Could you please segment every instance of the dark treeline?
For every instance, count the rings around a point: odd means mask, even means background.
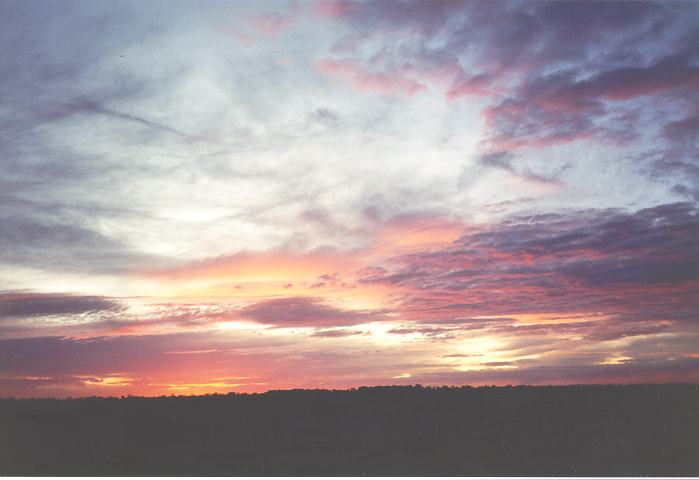
[[[149,398],[137,397],[107,398],[0,400],[0,475],[353,475],[573,475],[699,476],[699,385],[659,385],[589,386],[557,387],[491,387],[469,388],[375,387],[338,391],[322,390],[273,391],[262,394],[239,394]]]

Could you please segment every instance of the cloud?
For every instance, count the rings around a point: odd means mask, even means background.
[[[387,333],[395,335],[418,335],[432,339],[443,339],[456,338],[459,328],[450,326],[444,327],[438,327],[429,325],[425,326],[417,326],[393,328],[387,331]]]
[[[552,2],[539,2],[532,8],[512,2],[482,3],[444,1],[391,0],[350,4],[346,2],[319,2],[315,9],[319,14],[345,22],[365,43],[388,32],[403,34],[399,39],[401,48],[383,47],[381,54],[401,55],[402,63],[422,64],[426,58],[453,59],[467,49],[476,56],[473,60],[474,66],[480,70],[474,75],[470,67],[453,69],[449,94],[453,98],[465,94],[482,94],[494,82],[502,82],[502,77],[532,66],[587,60],[587,54],[596,47],[602,49],[605,42],[617,45],[623,53],[636,46],[627,42],[640,32],[662,25],[667,13],[658,5],[642,2],[608,2],[601,4],[588,5],[583,2],[567,2],[564,7]],[[393,41],[395,37],[386,35]]]
[[[0,374],[20,376],[45,376],[84,375],[102,376],[117,372],[129,373],[133,376],[147,374],[158,376],[163,374],[176,375],[188,372],[201,373],[201,368],[230,365],[230,359],[236,356],[241,359],[250,358],[253,363],[257,359],[269,356],[294,342],[288,338],[262,338],[255,332],[238,331],[235,335],[228,335],[222,332],[191,331],[166,334],[114,336],[100,336],[80,339],[56,336],[24,338],[0,339]],[[173,355],[166,352],[189,351],[194,350],[218,350],[210,355]]]
[[[71,315],[101,311],[118,311],[121,307],[117,301],[105,297],[62,294],[19,293],[0,293],[0,318],[23,317],[54,315]]]
[[[662,132],[666,145],[664,149],[647,154],[641,159],[651,164],[646,173],[654,178],[662,178],[677,182],[672,191],[692,200],[699,201],[699,164],[697,160],[697,152],[699,148],[699,99],[694,99],[694,102],[685,116],[679,119],[670,121],[663,126]]]
[[[696,142],[699,131],[699,115],[691,115],[680,120],[671,122],[664,126],[663,129],[664,134],[670,141],[687,142]]]
[[[696,359],[684,358],[686,359],[622,363],[617,365],[581,364],[566,366],[545,366],[510,369],[491,369],[462,372],[439,372],[431,374],[415,375],[411,379],[411,383],[443,385],[444,384],[461,385],[465,384],[476,385],[508,385],[527,384],[531,385],[584,384],[639,383],[659,383],[696,382],[699,377],[699,363]]]
[[[197,140],[197,138],[164,124],[148,120],[139,116],[134,115],[113,110],[105,107],[101,105],[85,99],[80,99],[73,103],[66,106],[67,112],[73,110],[77,113],[90,113],[109,116],[121,120],[132,122],[160,131],[181,136],[188,140]]]
[[[197,279],[248,281],[282,281],[286,287],[289,280],[298,281],[302,280],[323,281],[321,277],[329,271],[344,269],[351,263],[349,256],[333,249],[320,249],[304,252],[299,252],[288,249],[277,249],[269,251],[244,251],[233,254],[204,259],[170,267],[143,271],[145,276],[163,280],[182,281]]]
[[[544,146],[598,136],[603,139],[624,141],[635,138],[628,130],[635,131],[639,115],[638,111],[628,110],[625,115],[627,126],[626,132],[613,128],[619,117],[608,122],[611,108],[607,103],[611,101],[628,101],[641,97],[667,92],[678,92],[695,90],[699,85],[699,69],[691,64],[691,56],[683,54],[675,54],[666,57],[649,66],[612,68],[581,80],[575,80],[577,72],[571,71],[533,78],[521,84],[514,94],[495,106],[489,107],[484,114],[491,129],[489,143],[495,146],[515,148],[525,145]]]
[[[249,23],[258,34],[269,37],[275,38],[282,30],[290,28],[297,22],[300,10],[299,4],[293,0],[288,6],[287,12],[283,14],[279,13],[261,13],[253,15],[248,19]]]
[[[559,152],[568,144],[603,145],[608,149],[594,163],[618,165],[638,175],[646,174],[657,184],[659,176],[674,176],[677,186],[673,192],[692,199],[699,198],[699,187],[688,148],[669,147],[633,165],[623,165],[627,152],[649,147],[645,142],[660,125],[665,137],[688,142],[692,115],[683,120],[667,121],[686,105],[695,107],[698,76],[696,53],[690,47],[696,44],[696,12],[689,3],[619,2],[539,2],[530,5],[514,2],[472,2],[392,0],[350,3],[344,2],[321,2],[316,5],[317,14],[344,27],[343,36],[316,65],[327,67],[325,73],[345,78],[357,90],[363,90],[363,79],[375,72],[385,75],[384,82],[373,90],[392,96],[409,96],[420,90],[442,91],[449,100],[475,106],[486,102],[481,112],[485,128],[479,145],[483,158],[504,152],[529,154],[532,163],[561,163],[560,155],[548,154],[540,161],[532,151]],[[546,176],[514,170],[511,163],[492,165],[534,182],[549,180]]]
[[[353,88],[359,91],[377,92],[393,96],[409,97],[427,89],[426,86],[412,79],[397,71],[371,71],[364,68],[355,60],[349,59],[337,60],[325,58],[317,60],[314,67],[323,75],[339,77],[349,82]]]
[[[366,335],[366,333],[361,331],[356,330],[344,329],[320,329],[322,330],[317,330],[310,335],[314,337],[327,338],[338,338],[351,336],[362,335]]]
[[[559,181],[528,172],[521,172],[515,169],[512,163],[514,156],[508,152],[496,152],[494,153],[484,154],[479,158],[479,162],[484,165],[505,171],[516,177],[521,178],[527,181],[548,186],[558,186],[562,185]]]
[[[288,297],[268,300],[247,306],[240,310],[240,316],[250,319],[260,323],[282,327],[324,327],[347,326],[365,323],[381,319],[384,312],[375,312],[364,310],[347,310],[327,305],[321,298],[305,297]]]
[[[376,269],[363,275],[361,282],[391,285],[409,293],[401,310],[403,317],[422,322],[467,321],[474,316],[554,312],[596,312],[623,319],[630,333],[634,328],[649,329],[650,325],[633,327],[632,322],[647,320],[686,322],[699,312],[699,306],[693,293],[699,278],[699,251],[693,239],[699,235],[699,213],[693,204],[679,203],[644,209],[631,213],[614,210],[594,210],[513,218],[503,223],[474,229],[446,248],[409,254],[392,259],[393,268]],[[619,334],[624,328],[616,324],[613,328]],[[560,325],[559,328],[570,328],[574,325]],[[661,331],[667,327],[655,325]]]
[[[104,273],[123,272],[130,268],[146,263],[154,258],[134,251],[132,248],[91,229],[79,225],[63,223],[55,220],[44,220],[40,217],[31,215],[20,217],[15,215],[1,218],[3,227],[0,231],[0,261],[9,264],[34,267],[39,269]],[[32,207],[25,207],[30,212]]]
[[[619,100],[627,100],[635,97],[648,95],[669,90],[687,88],[692,90],[699,88],[699,68],[691,64],[692,56],[680,54],[666,57],[647,67],[623,67],[606,71],[589,78],[574,83],[554,93],[554,101],[565,107],[572,109],[576,108],[576,104],[585,98]]]
[[[120,392],[161,392],[173,388],[217,388],[238,375],[283,387],[383,383],[409,371],[412,381],[562,381],[575,378],[664,379],[695,378],[685,357],[695,351],[699,257],[697,137],[697,9],[689,2],[481,2],[401,0],[350,2],[341,0],[302,5],[210,4],[204,9],[185,4],[139,4],[6,2],[0,20],[0,82],[0,252],[5,288],[29,290],[0,293],[0,369],[5,381],[35,384],[35,391],[100,391],[106,378],[133,378]],[[217,27],[233,18],[241,23],[222,29],[254,44],[244,49]],[[454,372],[467,366],[483,372]]]
[[[312,112],[310,116],[312,121],[317,123],[328,127],[337,126],[340,122],[340,118],[338,114],[332,110],[324,107],[319,107]]]
[[[339,18],[360,10],[361,6],[358,2],[350,0],[315,0],[313,3],[313,12],[322,17],[335,18]]]
[[[73,339],[126,336],[153,336],[166,334],[216,330],[232,322],[238,328],[254,328],[254,324],[242,322],[238,313],[241,304],[222,301],[189,303],[181,301],[163,301],[155,302],[151,299],[134,297],[111,298],[96,296],[61,294],[43,294],[19,292],[10,292],[0,296],[0,319],[6,320],[0,326],[0,338],[35,338],[55,335]]]

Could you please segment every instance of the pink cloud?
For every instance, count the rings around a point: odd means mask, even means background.
[[[243,44],[250,45],[263,38],[275,39],[280,32],[293,26],[297,23],[300,12],[300,6],[293,0],[285,13],[267,12],[251,15],[246,18],[248,30],[252,29],[252,33],[244,28],[239,28],[222,25],[215,27],[216,30],[225,34],[231,36]]]
[[[353,88],[358,91],[375,92],[391,96],[409,97],[428,89],[425,85],[396,71],[387,73],[383,72],[370,72],[354,60],[335,60],[326,58],[315,61],[315,68],[322,74],[333,77],[338,77],[348,81]]]
[[[465,96],[488,96],[493,94],[493,90],[490,84],[490,79],[485,75],[467,76],[463,74],[453,82],[452,86],[448,90],[446,94],[448,99],[453,100]]]
[[[357,12],[361,9],[361,5],[357,1],[341,0],[316,0],[313,5],[313,12],[317,15],[322,17],[335,19],[347,16],[348,14]]]
[[[674,204],[629,214],[611,211],[579,212],[575,214],[514,219],[502,225],[482,226],[480,230],[467,231],[460,239],[443,248],[400,256],[393,259],[389,268],[364,270],[362,282],[400,287],[407,293],[401,308],[401,319],[419,322],[460,322],[479,315],[540,314],[550,312],[575,312],[594,311],[619,320],[601,324],[596,332],[589,334],[602,338],[640,335],[667,330],[671,325],[691,321],[698,305],[692,294],[697,284],[696,268],[688,259],[696,257],[696,246],[687,240],[698,225],[688,204]],[[555,329],[570,328],[568,323]],[[483,325],[483,321],[475,320],[476,325]]]
[[[290,3],[286,13],[282,14],[274,12],[262,13],[251,16],[248,20],[250,24],[257,33],[265,37],[276,38],[279,32],[285,29],[292,27],[298,20],[300,9],[299,5],[294,1]]]

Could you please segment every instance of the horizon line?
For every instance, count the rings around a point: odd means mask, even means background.
[[[692,386],[699,387],[699,382],[632,382],[630,383],[588,383],[566,384],[547,384],[543,385],[525,384],[491,385],[423,385],[419,384],[407,385],[385,385],[363,386],[344,388],[306,388],[272,389],[261,392],[217,392],[192,394],[133,395],[107,396],[97,395],[73,397],[6,397],[0,396],[0,401],[45,400],[61,400],[112,399],[118,400],[127,399],[195,398],[202,397],[231,397],[235,396],[244,397],[260,396],[277,393],[321,392],[334,393],[347,393],[365,390],[386,389],[445,390],[511,389],[516,388],[553,388],[558,389],[582,387],[638,387],[661,386]]]

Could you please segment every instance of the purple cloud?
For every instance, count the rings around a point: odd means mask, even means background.
[[[624,323],[595,323],[593,328],[603,328],[604,333],[590,330],[591,324],[540,325],[529,329],[572,329],[593,336],[624,336],[635,332],[666,331],[669,325],[657,322],[691,322],[699,312],[699,303],[695,293],[699,275],[699,247],[693,238],[699,238],[699,211],[692,204],[679,203],[640,210],[633,213],[611,210],[594,210],[514,218],[499,225],[485,226],[481,230],[468,233],[445,249],[411,254],[393,259],[394,269],[373,270],[361,281],[398,286],[410,292],[401,310],[405,318],[424,323],[459,323],[491,326],[471,319],[475,316],[554,312],[597,312]]]
[[[242,317],[250,319],[260,323],[284,327],[326,327],[355,325],[379,319],[383,316],[383,312],[375,312],[362,310],[358,311],[347,310],[334,307],[324,303],[322,299],[311,297],[289,297],[277,299],[267,300],[244,307],[239,313]]]
[[[87,296],[64,294],[20,293],[0,293],[0,318],[19,317],[29,317],[55,315],[73,315],[91,312],[108,311],[118,311],[122,308],[116,300],[98,296]]]

